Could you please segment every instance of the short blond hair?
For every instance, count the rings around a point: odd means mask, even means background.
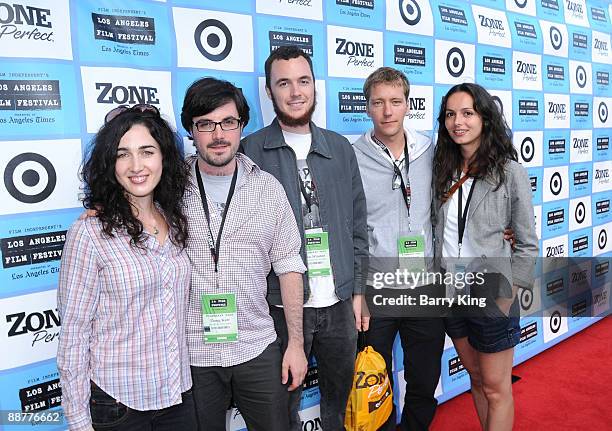
[[[367,102],[369,103],[371,92],[373,86],[381,83],[400,86],[403,88],[406,101],[408,101],[410,89],[410,84],[404,73],[396,69],[389,67],[381,67],[369,75],[364,84],[363,91]]]

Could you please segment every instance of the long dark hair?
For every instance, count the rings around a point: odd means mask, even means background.
[[[189,170],[179,150],[179,139],[165,120],[156,113],[127,110],[106,123],[93,138],[90,152],[83,165],[82,175],[85,185],[83,204],[85,208],[96,210],[105,234],[111,238],[116,229],[125,228],[130,236],[132,245],[141,247],[144,240],[142,223],[134,216],[130,202],[126,197],[124,188],[119,184],[115,176],[115,166],[119,141],[134,125],[144,125],[159,145],[162,156],[162,172],[159,184],[155,187],[153,199],[160,207],[171,229],[170,239],[175,244],[185,248],[187,236],[187,225],[181,202],[187,185]]]
[[[489,93],[479,85],[471,83],[462,83],[452,87],[443,98],[438,117],[438,136],[434,159],[434,183],[436,196],[441,199],[448,190],[452,179],[462,169],[463,160],[459,147],[451,138],[445,125],[447,99],[453,94],[459,92],[466,92],[473,98],[474,109],[481,117],[483,127],[479,146],[475,153],[473,158],[468,167],[471,176],[479,178],[489,177],[496,181],[496,190],[505,180],[504,166],[508,160],[518,161],[517,153],[512,143],[512,135],[497,104]]]

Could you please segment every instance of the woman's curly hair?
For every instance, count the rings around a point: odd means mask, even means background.
[[[82,174],[85,185],[83,204],[86,209],[96,210],[105,234],[112,238],[113,231],[124,228],[131,237],[131,244],[141,248],[144,241],[143,225],[134,215],[125,191],[116,179],[115,172],[118,145],[123,135],[135,125],[144,125],[159,145],[162,156],[162,172],[160,181],[154,190],[153,200],[161,209],[170,227],[170,238],[173,243],[184,248],[187,240],[187,226],[186,217],[183,211],[182,200],[188,181],[189,169],[179,149],[180,139],[172,130],[168,124],[158,113],[128,109],[103,125],[92,141],[90,152],[83,165]]]
[[[443,98],[437,120],[438,124],[438,136],[434,159],[434,180],[435,194],[439,199],[443,199],[450,186],[452,179],[463,168],[463,159],[459,146],[451,138],[445,125],[447,100],[453,94],[460,92],[468,93],[473,99],[474,109],[480,116],[482,120],[482,132],[479,146],[468,168],[472,176],[477,178],[492,177],[496,182],[496,189],[505,181],[504,167],[508,159],[518,161],[517,153],[512,143],[512,134],[506,123],[500,108],[490,94],[482,86],[471,83],[462,83],[452,87]]]

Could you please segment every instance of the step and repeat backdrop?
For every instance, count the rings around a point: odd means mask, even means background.
[[[582,329],[610,312],[612,237],[612,151],[609,146],[612,133],[612,62],[610,5],[608,1],[570,0],[265,0],[130,0],[0,0],[0,283],[0,411],[53,412],[60,410],[61,392],[55,358],[61,322],[56,307],[56,282],[66,231],[81,211],[79,169],[83,154],[107,111],[120,104],[153,103],[172,124],[177,125],[184,91],[197,77],[216,76],[241,86],[254,113],[246,135],[268,124],[275,114],[264,90],[264,61],[270,51],[287,44],[298,45],[313,57],[318,102],[314,122],[353,139],[370,127],[362,89],[364,78],[383,64],[403,70],[412,82],[407,126],[435,133],[434,120],[442,96],[453,83],[476,81],[492,92],[514,133],[514,143],[531,179],[537,231],[542,255],[534,290],[520,292],[522,343],[516,348],[515,363],[521,362]],[[437,395],[441,402],[465,390],[470,383],[448,338]],[[320,429],[316,364],[313,360],[304,391],[302,416],[304,430]],[[396,401],[403,400],[402,351],[397,349],[395,359]],[[228,413],[228,430],[245,428],[238,411]],[[65,429],[64,423],[33,423],[37,430]],[[24,429],[4,421],[1,430]],[[190,141],[185,139],[185,153],[194,152]]]

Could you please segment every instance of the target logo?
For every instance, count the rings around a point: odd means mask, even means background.
[[[5,141],[0,143],[3,149],[0,155],[0,172],[1,176],[0,185],[0,215],[69,208],[74,208],[80,206],[78,196],[80,184],[78,173],[82,157],[81,148],[81,141],[77,139],[61,140],[22,141],[14,142]]]
[[[581,225],[585,220],[586,214],[586,210],[585,206],[583,202],[579,202],[574,212],[576,222]]]
[[[229,54],[232,48],[232,36],[230,31],[227,26],[217,19],[207,19],[199,24],[196,28],[194,35],[195,42],[198,49],[204,56],[210,60],[215,62],[224,60]]]
[[[461,76],[465,69],[465,58],[463,52],[457,47],[450,49],[446,57],[446,62],[447,70],[452,77],[456,78]]]
[[[526,7],[527,5],[527,1],[529,0],[514,0],[514,4],[515,3],[517,7],[522,9]]]
[[[554,26],[551,26],[549,32],[550,39],[552,46],[555,50],[559,50],[562,47],[563,43],[563,38],[562,34],[558,28]]]
[[[562,322],[561,314],[559,310],[555,310],[551,315],[549,325],[551,332],[555,334],[558,333],[561,328]]]
[[[597,239],[598,246],[600,250],[604,250],[606,248],[607,242],[607,232],[604,228],[603,230],[601,230],[598,236],[598,241]]]
[[[535,151],[535,145],[533,139],[530,137],[525,137],[522,142],[520,149],[521,157],[525,162],[529,162],[533,159]]]
[[[4,184],[9,194],[19,201],[28,204],[32,204],[42,202],[51,195],[55,188],[57,180],[56,172],[52,164],[48,159],[41,155],[36,153],[22,153],[10,160],[6,166],[4,172]]]
[[[534,297],[533,292],[529,289],[521,289],[520,300],[520,305],[522,310],[524,311],[528,311],[531,307],[533,304]]]
[[[563,184],[561,176],[559,172],[555,172],[551,177],[550,182],[550,190],[553,195],[558,196],[561,192],[563,188]]]
[[[421,9],[418,3],[414,0],[399,0],[399,4],[400,14],[404,22],[408,25],[415,25],[419,23],[421,19]]]
[[[252,16],[225,12],[213,11],[175,7],[173,11],[174,26],[176,33],[177,67],[206,68],[229,71],[254,72],[253,35]]]
[[[601,101],[598,107],[598,116],[601,123],[606,123],[606,122],[608,118],[608,108],[605,102]]]
[[[587,83],[587,74],[583,66],[579,65],[576,69],[576,74],[575,74],[577,85],[581,88],[585,88],[585,87]]]

